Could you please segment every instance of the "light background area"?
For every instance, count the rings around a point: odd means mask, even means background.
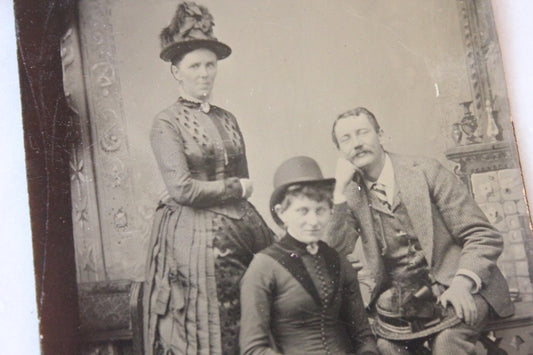
[[[1,155],[0,174],[1,217],[0,232],[2,243],[0,250],[0,289],[4,290],[0,296],[0,354],[38,354],[37,319],[35,301],[31,241],[28,213],[17,72],[14,27],[11,2],[4,1],[0,5],[0,40],[4,49],[0,54],[0,110],[2,138],[0,142]],[[533,76],[531,64],[533,53],[533,2],[526,0],[493,0],[508,84],[510,99],[530,202],[533,198],[533,142],[531,138],[533,127],[533,102],[529,85]],[[237,60],[250,49],[239,49],[225,37],[230,25],[224,22],[218,10],[213,9],[217,22],[216,32],[218,37],[227,41],[236,52],[228,60],[227,66],[221,62],[219,79],[217,85],[216,102],[232,111],[238,118],[250,150],[253,141],[258,140],[263,143],[282,137],[288,146],[301,137],[292,140],[290,129],[279,137],[264,136],[264,132],[254,128],[258,123],[245,108],[244,103],[253,99],[257,92],[252,93],[243,85],[240,92],[235,93],[240,99],[224,98],[222,90],[223,76],[232,77],[233,73],[229,68],[229,60]],[[318,112],[325,122],[341,111],[356,104],[353,99],[359,91],[350,93],[335,92],[340,96],[324,94],[323,101],[313,101],[307,96],[304,102],[294,101],[295,111],[287,111],[278,107],[271,115],[281,115],[287,121],[299,112],[305,105],[328,108],[329,112]],[[252,175],[264,167],[275,165],[285,158],[282,154],[272,157],[272,144],[263,144],[248,154],[258,154],[262,159],[251,163]],[[383,92],[376,88],[371,91],[379,96],[369,94],[360,100],[384,119],[399,117],[380,110],[379,99],[389,99],[390,91]],[[280,89],[279,96],[257,98],[265,105],[272,103],[276,107],[279,97],[301,98],[301,92]],[[328,73],[333,67],[342,66],[336,59],[323,69]],[[330,174],[334,171],[332,164],[321,161],[325,171]],[[331,144],[327,138],[329,121],[322,144],[332,149]],[[269,74],[285,80],[281,73],[275,73],[273,64]],[[264,186],[270,187],[270,176],[265,171]],[[392,137],[393,126],[384,123],[385,128]],[[272,54],[266,42],[263,52]],[[262,179],[254,176],[257,186]],[[301,58],[302,65],[307,65],[306,58]],[[302,154],[314,155],[313,152],[301,151]],[[391,149],[402,148],[391,143]],[[254,65],[242,59],[248,67]],[[420,139],[413,135],[413,141]],[[358,88],[357,81],[352,87]],[[252,19],[242,19],[250,23]],[[399,100],[396,106],[402,106]],[[323,149],[317,144],[317,150]],[[246,32],[239,35],[246,37]]]
[[[337,114],[358,106],[365,106],[375,113],[385,132],[385,146],[392,151],[407,154],[421,154],[436,158],[451,167],[444,157],[444,150],[452,145],[450,136],[451,123],[461,119],[463,112],[459,102],[472,100],[467,74],[457,6],[454,0],[386,0],[366,1],[340,0],[336,1],[308,0],[304,2],[289,2],[284,0],[220,2],[207,0],[202,2],[215,17],[215,36],[233,48],[233,54],[227,59],[220,61],[213,102],[236,115],[245,139],[250,172],[255,188],[251,200],[268,222],[273,225],[268,209],[274,171],[281,162],[295,155],[308,155],[318,160],[326,176],[333,176],[337,152],[331,140],[331,125]],[[159,60],[158,34],[172,17],[176,2],[167,0],[144,2],[121,0],[112,8],[112,20],[130,155],[132,159],[131,170],[138,201],[146,201],[144,195],[159,196],[158,190],[164,189],[148,140],[150,127],[154,116],[177,99],[177,84],[170,73],[169,64]]]

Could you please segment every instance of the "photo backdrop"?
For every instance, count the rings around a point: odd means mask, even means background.
[[[251,200],[272,228],[280,232],[271,219],[268,205],[274,171],[281,162],[295,155],[307,155],[317,159],[327,177],[333,176],[337,153],[331,139],[331,125],[337,115],[356,106],[365,106],[375,114],[383,127],[385,148],[393,152],[434,157],[456,172],[469,186],[489,217],[504,233],[508,251],[501,263],[512,288],[528,299],[533,298],[530,279],[531,239],[510,129],[508,108],[499,53],[489,1],[439,0],[350,0],[240,1],[203,1],[215,18],[215,36],[233,49],[231,57],[219,62],[217,79],[212,103],[230,111],[237,117],[245,139],[250,173],[255,189]],[[143,280],[145,257],[154,210],[165,189],[149,144],[149,133],[154,116],[177,99],[178,87],[170,72],[170,64],[159,59],[159,33],[173,17],[177,2],[165,0],[82,0],[74,26],[65,35],[62,44],[65,91],[73,109],[74,139],[71,169],[74,233],[78,282],[127,279]],[[465,124],[460,138],[451,127],[466,116],[460,102],[473,101],[471,110],[479,125],[469,140]]]

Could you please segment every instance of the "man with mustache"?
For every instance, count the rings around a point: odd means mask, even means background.
[[[382,131],[374,115],[365,108],[359,107],[339,115],[333,124],[332,137],[341,154],[337,164],[334,197],[335,206],[328,233],[329,243],[343,255],[352,254],[357,238],[361,238],[367,268],[370,272],[373,286],[370,293],[369,308],[375,319],[374,329],[379,338],[378,345],[382,354],[420,354],[428,345],[433,354],[475,354],[475,343],[491,315],[503,317],[513,314],[513,306],[509,299],[508,286],[496,264],[503,247],[501,235],[490,223],[459,179],[433,159],[397,155],[384,150],[381,143]]]

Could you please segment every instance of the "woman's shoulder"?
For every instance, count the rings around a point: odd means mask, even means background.
[[[267,273],[271,274],[277,270],[277,269],[282,268],[280,261],[284,256],[283,248],[279,244],[277,241],[266,248],[255,254],[248,268],[249,271],[253,269],[253,272],[259,272],[263,274]]]
[[[211,112],[217,116],[220,117],[225,118],[229,120],[236,121],[236,117],[229,111],[216,105],[211,105]]]
[[[184,130],[191,131],[200,126],[200,124],[192,109],[184,105],[178,101],[162,110],[155,116],[152,125],[152,130],[169,130],[180,132]]]
[[[259,269],[267,267],[271,269],[273,265],[277,263],[275,259],[268,251],[272,246],[270,246],[255,254],[250,264],[249,268],[253,266]]]
[[[180,101],[177,101],[172,104],[168,106],[156,114],[154,118],[154,122],[163,121],[169,121],[173,120],[177,117],[179,117],[187,115],[187,108],[183,105],[178,102]]]
[[[256,254],[255,254],[252,260],[243,276],[241,280],[241,285],[246,288],[256,284],[271,285],[274,281],[277,267],[276,265],[276,261],[269,256],[261,252]]]

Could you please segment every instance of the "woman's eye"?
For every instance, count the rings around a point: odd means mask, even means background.
[[[317,214],[319,215],[323,215],[327,213],[328,209],[324,208],[320,208],[317,210]]]
[[[308,212],[308,210],[303,208],[299,209],[298,208],[298,213],[303,216],[305,216]]]

